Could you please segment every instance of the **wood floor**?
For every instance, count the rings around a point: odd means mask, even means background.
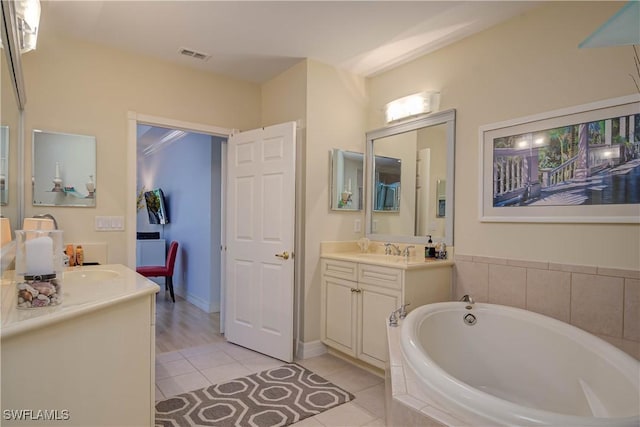
[[[176,303],[172,302],[169,296],[162,290],[156,296],[156,354],[183,349],[196,346],[224,341],[224,337],[219,333],[220,329],[219,313],[206,313],[180,297],[176,296]]]

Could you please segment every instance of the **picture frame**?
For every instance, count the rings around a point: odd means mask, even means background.
[[[479,173],[479,218],[481,222],[618,223],[640,223],[640,94],[636,94],[594,102],[479,127],[480,158]]]

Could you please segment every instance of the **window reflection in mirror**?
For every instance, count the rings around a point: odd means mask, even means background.
[[[363,210],[363,178],[364,156],[362,153],[334,149],[330,151],[331,163],[331,184],[330,182],[331,196],[330,205],[333,210]]]
[[[375,176],[374,201],[374,211],[391,211],[396,212],[400,210],[401,180],[402,160],[397,158],[381,156],[376,155],[374,169]]]
[[[366,207],[367,237],[375,240],[412,243],[426,243],[430,234],[434,241],[443,241],[452,246],[453,240],[453,173],[455,118],[455,110],[449,110],[367,133],[367,168],[373,166],[373,171],[367,174],[367,184],[372,183],[372,190],[367,189],[367,197],[371,197]],[[388,177],[386,169],[390,164],[395,164],[400,176]]]
[[[92,136],[78,135],[33,130],[33,204],[45,206],[64,206],[91,207],[95,206],[96,180],[96,138]]]

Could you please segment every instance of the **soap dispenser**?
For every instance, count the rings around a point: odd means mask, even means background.
[[[430,235],[428,235],[427,252],[427,258],[435,258],[435,247],[432,240],[432,236]]]

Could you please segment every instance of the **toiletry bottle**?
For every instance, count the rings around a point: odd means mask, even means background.
[[[429,257],[431,243],[429,242],[432,242],[431,237],[431,235],[427,235],[428,239],[428,242],[426,246],[425,247],[425,258],[429,258],[430,256]]]
[[[81,245],[78,245],[76,248],[76,264],[79,266],[83,266],[84,260],[84,256],[83,249]]]
[[[435,247],[431,238],[431,235],[429,235],[428,245],[429,247],[428,254],[428,258],[435,258]]]
[[[69,258],[69,266],[71,266],[71,267],[75,265],[75,261],[76,259],[73,245],[72,244],[68,244],[66,247],[65,253]]]

